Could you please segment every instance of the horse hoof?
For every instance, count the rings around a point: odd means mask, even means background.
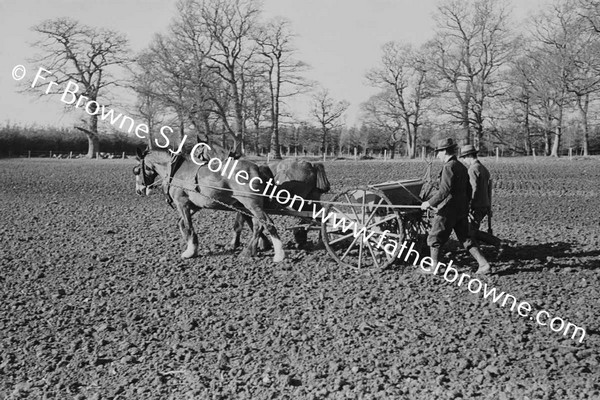
[[[252,257],[251,252],[247,250],[243,250],[240,254],[240,256],[238,257],[245,259],[251,259]]]
[[[187,252],[182,253],[181,258],[185,260],[186,259],[190,259],[196,257],[196,256],[195,252],[191,252],[185,251]]]

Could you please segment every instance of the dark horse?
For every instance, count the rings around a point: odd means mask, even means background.
[[[185,155],[180,165],[170,179],[170,184],[165,188],[180,217],[178,224],[187,247],[181,256],[185,259],[197,256],[198,246],[198,239],[192,223],[192,215],[201,208],[228,210],[221,203],[234,207],[241,211],[252,215],[253,227],[253,235],[249,246],[242,252],[242,256],[255,255],[258,239],[262,231],[266,230],[273,244],[275,254],[272,261],[279,262],[283,260],[285,256],[282,243],[271,220],[264,210],[264,199],[244,182],[238,184],[237,179],[229,179],[218,171],[212,172],[206,164],[201,166],[194,162],[189,155]],[[172,156],[167,151],[159,150],[137,150],[139,164],[133,169],[136,177],[136,192],[140,195],[150,195],[150,189],[159,183],[154,181],[160,177],[166,186]],[[238,171],[245,171],[249,180],[255,177],[259,177],[259,169],[256,164],[243,160],[238,160],[233,166],[233,176],[237,175]],[[261,186],[255,182],[254,188]],[[225,153],[219,157],[228,157]]]
[[[284,189],[290,192],[292,196],[296,195],[301,197],[306,200],[320,200],[322,194],[330,191],[330,184],[327,178],[323,163],[312,163],[302,160],[286,159],[259,166],[260,172],[265,182],[271,177],[276,184],[280,191]],[[234,238],[231,245],[234,249],[240,244],[240,236],[243,229],[244,216],[238,213],[234,225]],[[298,228],[294,230],[294,237],[297,244],[300,247],[305,245],[307,241],[307,229]],[[279,207],[283,207],[279,203],[272,201],[267,204],[267,209]],[[292,207],[299,207],[295,203]]]

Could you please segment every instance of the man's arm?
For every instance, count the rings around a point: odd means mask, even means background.
[[[428,202],[430,206],[435,207],[441,203],[445,199],[450,195],[452,182],[454,178],[454,174],[450,166],[450,164],[446,163],[443,168],[442,174],[438,191]]]
[[[471,192],[471,198],[470,196],[469,204],[471,204],[476,197],[479,187],[478,183],[480,176],[480,172],[478,169],[474,168],[469,168],[468,172],[469,176],[469,182],[471,189],[470,194]]]

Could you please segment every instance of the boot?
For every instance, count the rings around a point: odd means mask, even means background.
[[[475,258],[479,265],[479,267],[475,274],[487,274],[491,272],[491,266],[480,251],[478,247],[471,247],[469,250],[470,254]]]
[[[419,272],[423,274],[434,274],[434,272],[437,266],[439,257],[439,252],[440,248],[438,247],[430,247],[430,257],[432,260],[432,267],[430,267],[430,271],[426,271],[422,268],[419,268]]]

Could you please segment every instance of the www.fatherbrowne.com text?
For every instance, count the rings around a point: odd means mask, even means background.
[[[450,283],[454,283],[458,286],[466,287],[468,291],[474,294],[483,293],[483,298],[488,299],[493,303],[497,303],[504,307],[511,302],[510,310],[514,312],[515,308],[520,316],[534,320],[540,325],[549,326],[551,330],[558,333],[562,332],[564,337],[571,333],[571,339],[576,340],[579,334],[579,342],[582,342],[586,334],[584,329],[559,317],[553,317],[545,310],[539,310],[532,315],[532,305],[525,301],[518,301],[516,297],[507,293],[498,290],[465,273],[460,273],[457,269],[452,267],[452,259],[447,265],[441,262],[434,266],[431,257],[422,257],[414,248],[416,244],[405,241],[401,243],[383,240],[389,231],[367,233],[365,227],[360,227],[356,221],[347,221],[344,217],[340,218],[334,213],[325,214],[324,208],[319,209],[313,204],[313,219],[328,223],[335,229],[340,229],[344,233],[351,230],[355,239],[361,236],[363,241],[370,241],[374,234],[380,236],[373,242],[378,249],[382,247],[385,252],[393,256],[397,251],[399,246],[399,251],[395,256],[399,259],[404,255],[403,261],[408,262],[413,256],[413,266],[418,266],[429,273],[433,267],[433,275],[441,274],[443,268],[443,278]]]

